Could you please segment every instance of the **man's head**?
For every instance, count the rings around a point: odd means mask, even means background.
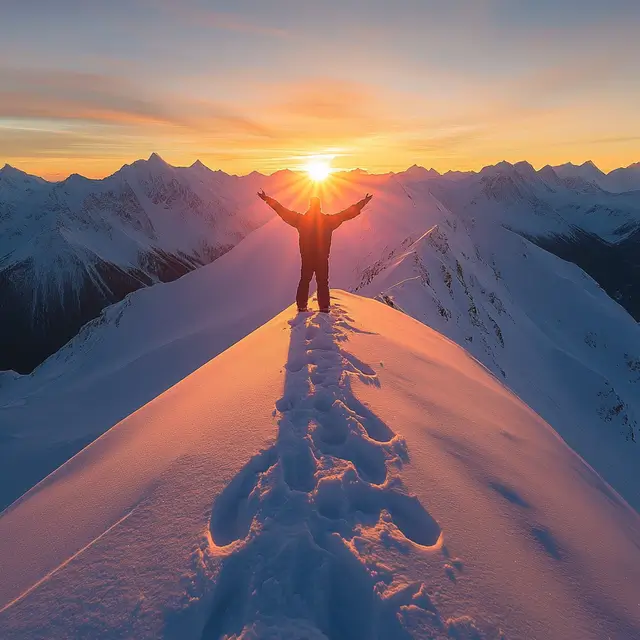
[[[317,214],[321,212],[321,202],[319,197],[315,196],[314,196],[310,198],[309,212],[313,214]]]

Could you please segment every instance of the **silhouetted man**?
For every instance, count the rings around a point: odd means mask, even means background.
[[[329,215],[322,213],[320,200],[317,196],[311,198],[308,211],[304,214],[297,213],[286,208],[274,199],[268,196],[261,190],[258,194],[285,222],[298,229],[301,258],[301,276],[296,297],[299,312],[307,311],[309,288],[314,272],[316,277],[318,302],[321,312],[329,312],[330,300],[328,279],[329,275],[329,258],[332,234],[344,221],[357,217],[372,198],[369,194],[357,203],[337,214]]]

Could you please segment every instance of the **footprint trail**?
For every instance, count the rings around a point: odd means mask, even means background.
[[[276,444],[254,457],[220,494],[213,506],[210,527],[212,553],[224,558],[203,640],[230,638],[325,638],[332,639],[413,638],[405,626],[407,615],[417,615],[434,630],[447,631],[423,583],[397,586],[392,570],[376,563],[376,548],[429,553],[442,547],[442,532],[436,520],[404,486],[400,473],[408,458],[405,441],[355,398],[351,386],[354,380],[380,387],[376,370],[346,351],[350,333],[356,331],[338,304],[332,314],[301,313],[289,322],[291,337],[284,392],[274,406],[279,428]]]

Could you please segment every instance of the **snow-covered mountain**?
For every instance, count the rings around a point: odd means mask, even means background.
[[[596,185],[602,189],[613,193],[640,190],[640,163],[635,163],[627,167],[616,169],[606,174],[602,171],[590,160],[580,165],[569,163],[554,167],[555,171],[560,177],[569,181],[576,180]]]
[[[433,183],[403,183],[397,176],[356,175],[326,200],[327,211],[341,208],[368,190],[376,196],[362,216],[342,226],[335,234],[331,268],[333,286],[381,299],[435,329],[464,347],[536,411],[635,508],[640,508],[637,435],[640,412],[640,329],[631,316],[579,268],[552,255],[504,224],[508,218],[530,232],[550,224],[571,226],[556,212],[546,210],[539,217],[533,209],[503,201],[503,208],[473,205],[450,208],[432,193]],[[2,503],[6,505],[100,434],[264,323],[289,304],[294,293],[299,264],[296,232],[276,218],[252,233],[220,259],[173,282],[141,290],[108,309],[30,376],[5,375],[0,382],[0,410],[3,444],[0,453]],[[529,182],[526,189],[542,189],[545,185]]]
[[[610,172],[607,176],[607,183],[609,190],[616,192],[623,192],[627,191],[640,190],[640,161],[625,168],[616,169]]]
[[[222,255],[270,217],[263,207],[257,206],[246,190],[237,188],[237,178],[212,172],[199,162],[188,168],[174,168],[154,154],[146,161],[137,161],[104,180],[89,180],[76,174],[61,182],[50,183],[7,166],[0,170],[0,297],[3,301],[0,312],[0,369],[31,370],[76,334],[81,326],[98,315],[103,308],[142,286],[173,279]]]
[[[579,178],[587,182],[603,187],[606,183],[606,174],[602,171],[591,161],[587,161],[580,165],[576,165],[572,163],[568,163],[554,167],[555,172],[562,178]]]
[[[116,637],[219,640],[280,638],[390,640],[439,638],[494,639],[564,638],[571,640],[638,637],[640,627],[637,595],[640,584],[640,517],[523,402],[460,347],[433,330],[378,302],[336,291],[334,315],[297,314],[289,308],[106,433],[0,516],[0,635],[7,640]]]
[[[436,180],[420,183],[423,192],[433,193],[454,212],[472,219],[489,219],[515,231],[562,258],[575,263],[586,271],[615,299],[640,321],[640,192],[611,193],[581,178],[561,179],[554,169],[548,166],[536,172],[530,164],[522,162],[513,165],[503,162],[487,168],[478,173],[460,177],[454,181]]]
[[[426,168],[414,164],[405,171],[395,174],[397,178],[399,178],[404,182],[416,182],[441,177],[441,175],[433,168],[427,170]]]
[[[255,172],[242,178],[211,170],[197,160],[191,167],[172,167],[154,153],[148,160],[137,161],[102,180],[89,180],[75,174],[60,183],[50,183],[7,166],[0,170],[0,295],[5,302],[0,309],[0,368],[28,372],[72,338],[84,323],[98,316],[102,309],[143,286],[172,280],[222,255],[272,215],[253,195],[261,187],[304,206],[305,189],[293,187],[300,182],[300,175],[285,170],[268,177]],[[638,264],[640,193],[609,193],[636,187],[639,164],[605,175],[591,163],[546,167],[537,172],[527,163],[501,163],[478,172],[449,172],[443,175],[416,165],[403,172],[374,177],[362,171],[343,172],[336,177],[345,184],[370,180],[376,185],[405,185],[422,193],[432,192],[453,211],[466,211],[488,216],[525,234],[549,250],[582,266],[634,315],[640,319]]]

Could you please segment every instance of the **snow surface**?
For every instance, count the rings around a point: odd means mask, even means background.
[[[358,199],[367,190],[376,195],[362,216],[342,226],[335,234],[331,266],[331,285],[385,300],[466,348],[556,429],[560,435],[636,508],[640,509],[639,455],[636,441],[640,414],[640,328],[629,315],[578,268],[559,259],[505,228],[505,222],[540,231],[559,219],[558,225],[571,226],[559,215],[539,215],[522,200],[512,208],[504,193],[500,203],[492,196],[467,207],[456,204],[462,184],[444,195],[453,209],[434,196],[435,182],[403,182],[402,176],[374,176],[360,173],[343,182],[340,192],[326,198],[326,211],[335,211]],[[6,506],[106,430],[273,317],[290,303],[295,291],[299,261],[296,232],[276,218],[254,232],[226,255],[173,283],[143,289],[110,308],[30,376],[0,378],[0,470],[0,505]],[[476,185],[488,177],[544,188],[531,166],[501,166],[474,180]],[[304,205],[301,194],[291,199],[293,206]]]
[[[38,638],[350,638],[634,638],[640,635],[640,516],[559,438],[555,431],[462,348],[430,328],[379,302],[336,291],[335,313],[295,315],[292,306],[117,425],[36,486],[0,516],[0,638]]]

